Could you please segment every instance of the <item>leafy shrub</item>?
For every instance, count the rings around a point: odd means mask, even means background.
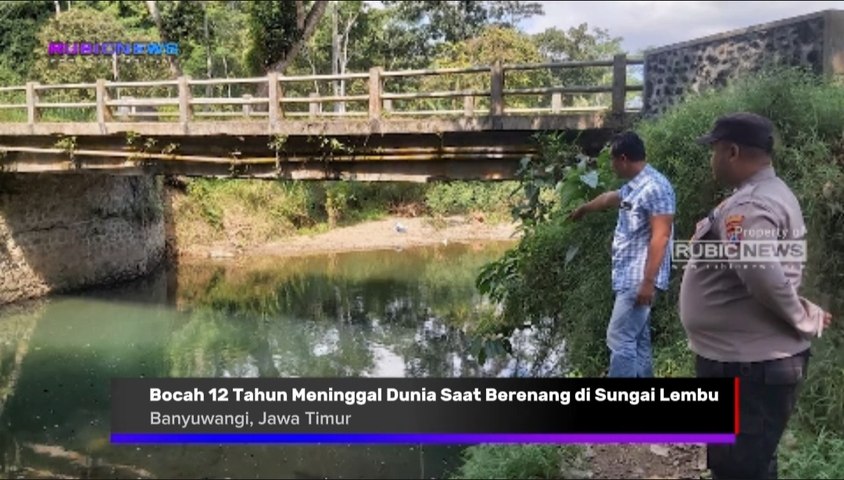
[[[441,216],[479,212],[487,212],[504,217],[509,216],[511,203],[510,196],[517,186],[514,182],[497,182],[461,181],[459,182],[446,182],[432,184],[427,190],[425,197],[425,203],[432,214]]]

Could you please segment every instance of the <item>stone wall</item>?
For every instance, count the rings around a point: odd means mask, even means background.
[[[817,74],[844,74],[844,11],[825,11],[817,13],[788,19],[651,50],[645,53],[645,72],[644,109],[647,115],[661,114],[678,102],[686,95],[700,92],[708,88],[722,87],[738,77],[773,64],[805,67]]]
[[[0,303],[129,279],[146,274],[162,261],[165,248],[165,228],[161,205],[162,189],[160,181],[148,176],[121,176],[69,174],[59,175],[0,175]]]

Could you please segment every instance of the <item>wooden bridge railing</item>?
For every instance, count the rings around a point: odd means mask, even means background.
[[[215,117],[265,120],[274,125],[286,118],[362,118],[379,121],[385,117],[482,116],[564,114],[568,112],[607,111],[613,115],[624,115],[627,92],[642,91],[641,85],[627,85],[627,66],[644,64],[642,59],[629,59],[624,55],[617,55],[611,60],[520,65],[504,65],[499,62],[489,66],[424,70],[385,71],[380,67],[373,68],[367,73],[350,73],[338,75],[284,76],[274,73],[258,78],[195,79],[183,77],[173,80],[126,82],[98,80],[94,83],[47,85],[30,82],[23,86],[0,87],[0,99],[16,94],[22,97],[18,103],[0,103],[0,119],[5,111],[17,111],[18,115],[6,116],[5,121],[33,124],[40,122],[96,122],[101,124],[135,118],[153,117],[154,121],[174,117],[183,124],[199,121],[203,118]],[[612,68],[612,85],[556,85],[528,88],[508,88],[505,77],[508,72],[545,71],[560,69],[580,69],[606,67]],[[488,79],[489,88],[434,91],[399,92],[386,90],[385,81],[419,80],[423,77],[442,77],[448,75],[474,75]],[[356,94],[324,95],[315,92],[308,95],[286,95],[296,84],[326,82],[349,82],[364,81],[367,88],[358,88]],[[564,106],[564,96],[611,94],[609,105],[603,104],[582,107]],[[428,102],[438,100],[460,105],[462,98],[462,108],[436,108],[403,110],[394,108],[396,102]],[[517,108],[509,104],[511,99],[528,96],[550,98],[550,105]],[[239,97],[207,95],[215,88],[231,89],[252,86],[261,96],[246,94]],[[78,91],[71,101],[45,102],[43,98],[62,90]],[[145,89],[168,92],[145,98],[125,95],[125,90]],[[45,119],[42,114],[52,109],[60,109],[64,114],[58,119]],[[328,103],[342,106],[332,112],[323,110],[322,106]],[[193,95],[192,87],[204,87],[206,96]],[[213,110],[226,105],[230,110]],[[358,105],[347,111],[346,105]]]

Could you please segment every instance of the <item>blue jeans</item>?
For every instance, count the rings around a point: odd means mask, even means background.
[[[635,305],[638,289],[628,289],[616,292],[616,297],[612,314],[607,331],[607,344],[610,350],[610,360],[609,377],[653,377],[653,368],[650,329],[650,314],[652,305]]]

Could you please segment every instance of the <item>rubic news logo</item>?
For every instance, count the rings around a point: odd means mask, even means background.
[[[772,239],[770,240],[745,240],[737,241],[703,240],[675,241],[672,246],[672,262],[679,264],[700,263],[716,263],[743,264],[747,265],[776,263],[787,264],[805,264],[807,257],[806,240],[784,240]]]

